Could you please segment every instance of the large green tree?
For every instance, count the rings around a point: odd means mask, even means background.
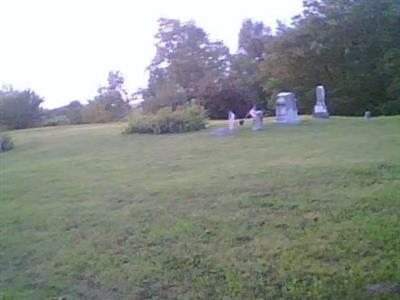
[[[44,100],[34,92],[30,90],[19,91],[15,90],[10,87],[4,87],[0,92],[0,127],[5,127],[9,129],[22,129],[38,125],[42,110],[40,105]]]
[[[149,107],[154,110],[169,105],[177,105],[184,101],[201,98],[204,94],[204,89],[222,78],[227,76],[229,65],[229,49],[220,42],[211,42],[204,30],[196,26],[195,22],[188,22],[184,23],[174,19],[159,19],[159,30],[156,36],[156,55],[148,68],[150,75],[148,89],[141,91],[145,100],[145,107]]]
[[[254,21],[250,19],[247,19],[243,21],[239,34],[238,49],[240,53],[244,54],[251,59],[255,61],[260,61],[266,58],[265,44],[266,44],[271,40],[272,36],[271,29],[261,22]]]
[[[238,53],[232,56],[231,61],[230,76],[231,80],[235,80],[240,82],[235,86],[240,85],[242,90],[242,94],[245,94],[249,103],[259,105],[260,107],[267,108],[267,99],[269,95],[263,87],[262,77],[260,75],[258,71],[260,64],[269,56],[266,50],[266,46],[272,38],[272,34],[269,27],[265,26],[263,22],[256,22],[249,19],[243,21],[239,34]]]

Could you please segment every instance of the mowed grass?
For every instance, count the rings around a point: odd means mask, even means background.
[[[400,117],[371,119],[370,123],[361,118],[332,118],[329,122],[307,119],[297,126],[279,126],[268,123],[265,131],[253,133],[247,126],[232,136],[215,137],[208,131],[176,135],[120,135],[123,124],[75,126],[10,132],[16,143],[16,149],[0,155],[0,299],[52,299],[63,296],[67,299],[377,299],[400,299]]]

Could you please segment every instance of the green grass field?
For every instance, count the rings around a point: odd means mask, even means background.
[[[300,126],[285,127],[268,124],[265,131],[253,133],[247,126],[233,136],[215,137],[207,131],[176,135],[120,135],[122,124],[75,126],[26,130],[10,132],[16,143],[16,149],[0,154],[0,299],[80,299],[400,299],[400,117],[371,119],[370,123],[361,118],[333,118],[328,121],[306,119]]]

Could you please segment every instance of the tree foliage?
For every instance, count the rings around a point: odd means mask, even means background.
[[[157,48],[156,55],[148,69],[150,74],[148,88],[142,92],[145,102],[144,106],[146,110],[155,111],[164,107],[169,106],[175,107],[193,99],[202,100],[204,104],[208,102],[206,98],[208,94],[208,90],[210,86],[215,86],[219,82],[227,78],[230,65],[230,56],[228,48],[221,42],[211,42],[204,30],[196,26],[194,22],[183,23],[178,20],[170,19],[159,19],[159,30],[156,36],[157,43],[156,44]]]
[[[122,120],[121,119],[126,116],[129,110],[129,104],[126,99],[126,93],[123,88],[124,80],[123,75],[118,71],[110,71],[108,77],[108,85],[104,87],[99,88],[98,95],[85,106],[82,111],[82,118],[84,123],[102,123]]]
[[[239,34],[238,53],[232,56],[231,60],[230,79],[237,81],[240,85],[245,98],[241,98],[250,104],[246,106],[245,115],[252,104],[256,104],[262,108],[267,109],[267,99],[269,95],[267,90],[264,89],[262,79],[259,72],[259,65],[268,58],[268,54],[266,50],[266,45],[272,40],[272,34],[270,28],[266,26],[261,22],[255,22],[247,18],[242,24]],[[237,112],[240,114],[244,112]]]
[[[232,55],[222,41],[211,41],[206,32],[192,21],[184,22],[174,19],[161,18],[156,36],[156,55],[148,67],[149,75],[148,86],[138,92],[144,100],[143,109],[145,113],[154,113],[166,107],[174,109],[193,100],[205,107],[212,118],[226,118],[228,111],[232,110],[239,116],[243,116],[255,104],[264,109],[273,108],[276,94],[283,91],[293,91],[299,100],[299,113],[311,113],[315,102],[315,86],[322,85],[326,86],[328,106],[331,114],[344,115],[362,115],[367,109],[375,115],[386,114],[400,114],[400,0],[305,0],[303,13],[293,18],[290,26],[279,21],[274,33],[263,23],[248,19],[243,21],[238,37],[238,51]],[[126,116],[129,109],[127,93],[123,88],[124,78],[119,71],[108,73],[108,84],[98,90],[98,94],[85,106],[70,105],[51,111],[45,111],[46,120],[55,123],[67,121],[72,124],[117,121]],[[4,88],[0,93],[0,125],[12,128],[24,128],[35,125],[41,113],[40,104],[43,100],[32,91],[16,91]]]
[[[5,127],[9,129],[23,129],[37,125],[40,119],[42,109],[39,107],[44,100],[34,92],[30,90],[19,91],[15,90],[11,87],[4,87],[0,92],[0,127]]]
[[[47,110],[43,110],[42,118],[42,122],[43,126],[53,126],[73,124],[83,124],[82,111],[84,107],[78,100],[74,100],[67,105],[53,109]]]
[[[183,105],[177,105],[174,109],[170,106],[159,109],[156,113],[151,113],[143,114],[137,111],[132,113],[129,118],[128,127],[124,129],[123,133],[148,133],[157,134],[176,133],[180,133],[200,130],[205,128],[206,122],[206,113],[203,107],[193,103],[189,102]]]
[[[245,54],[249,59],[256,61],[260,61],[266,59],[265,45],[271,40],[272,36],[271,30],[269,27],[265,26],[263,22],[255,22],[250,19],[246,19],[242,24],[239,34],[239,40],[238,45],[239,53]]]
[[[177,20],[161,19],[159,31],[157,35],[157,54],[149,67],[150,77],[148,88],[143,93],[146,105],[153,111],[169,105],[178,105],[194,97],[207,108],[210,116],[215,118],[226,117],[227,110],[233,110],[239,115],[248,109],[248,105],[259,104],[265,108],[273,106],[276,93],[283,91],[294,91],[299,99],[301,113],[311,113],[315,102],[314,90],[316,86],[322,84],[327,88],[328,103],[331,113],[342,115],[361,115],[368,109],[374,114],[396,114],[400,112],[400,1],[394,0],[305,0],[303,14],[293,17],[291,27],[280,22],[274,35],[262,22],[245,20],[239,33],[237,54],[230,54],[222,42],[211,42],[204,31],[192,22],[182,23]]]
[[[300,98],[302,112],[311,112],[313,104],[313,90],[318,83],[326,86],[328,91],[328,99],[331,110],[334,114],[351,115],[362,115],[366,109],[376,114],[383,114],[400,113],[396,108],[400,100],[400,95],[398,91],[399,76],[400,24],[400,2],[396,0],[308,0],[304,1],[305,9],[302,15],[293,18],[293,27],[281,28],[277,35],[266,45],[266,49],[269,54],[268,58],[260,64],[260,73],[264,80],[264,88],[272,93],[282,90],[291,90],[296,92]]]

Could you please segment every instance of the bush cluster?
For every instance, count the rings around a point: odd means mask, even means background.
[[[124,131],[124,133],[148,133],[155,134],[178,133],[194,131],[204,129],[206,124],[206,114],[204,108],[195,104],[190,104],[186,105],[178,106],[174,109],[170,107],[166,107],[159,110],[155,113],[149,113],[145,114],[138,112],[133,112],[129,118],[128,126]]]
[[[46,127],[51,126],[55,126],[70,125],[71,123],[70,119],[66,116],[64,115],[57,115],[46,119],[42,122],[42,126]]]
[[[14,143],[11,137],[5,134],[1,134],[0,137],[0,152],[10,150],[14,148]]]

